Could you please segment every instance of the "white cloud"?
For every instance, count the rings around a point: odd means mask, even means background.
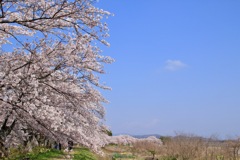
[[[166,63],[165,68],[166,70],[171,71],[175,71],[185,68],[187,65],[182,62],[179,60],[168,60],[164,63]]]

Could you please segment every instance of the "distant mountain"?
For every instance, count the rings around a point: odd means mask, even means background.
[[[120,133],[122,134],[114,134],[114,136],[123,135],[127,135],[131,136],[135,138],[146,138],[152,136],[156,136],[154,137],[159,138],[162,136],[158,134],[149,134],[139,135],[135,135],[124,133]]]
[[[146,138],[152,136],[157,137],[155,138],[160,138],[162,136],[158,134],[147,134],[145,135],[131,135],[132,137],[139,138]]]

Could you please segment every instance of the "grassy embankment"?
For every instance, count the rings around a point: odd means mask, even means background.
[[[20,150],[12,150],[10,157],[5,160],[71,160],[118,160],[122,159],[127,160],[144,160],[145,155],[147,154],[142,155],[138,153],[134,154],[131,152],[132,148],[128,146],[120,146],[116,145],[112,146],[111,145],[104,148],[103,147],[103,151],[105,154],[103,157],[99,156],[90,151],[89,149],[80,147],[75,147],[72,152],[67,153],[65,152],[53,149],[39,148],[35,148],[32,152],[26,153],[22,153],[18,151]]]
[[[35,148],[32,152],[26,153],[22,153],[18,151],[20,150],[12,150],[12,151],[9,158],[5,160],[69,160],[67,159],[76,160],[97,160],[96,155],[92,153],[89,149],[83,148],[75,148],[74,151],[66,153],[65,152],[54,149],[39,148]]]

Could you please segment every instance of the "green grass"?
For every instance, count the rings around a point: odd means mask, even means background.
[[[63,156],[64,155],[62,151],[57,150],[53,149],[50,150],[46,152],[35,154],[31,155],[30,158],[34,160],[47,160],[55,158],[59,158]]]
[[[26,153],[20,151],[22,150],[18,149],[13,149],[12,148],[11,153],[8,159],[6,160],[21,160],[25,158],[29,158],[31,160],[49,160],[55,158],[59,158],[63,156],[65,154],[61,151],[53,149],[49,149],[38,147],[36,148],[34,148],[32,152]]]
[[[39,147],[35,147],[33,151],[28,153],[24,152],[23,153],[23,149],[19,148],[12,149],[9,158],[5,160],[22,160],[26,158],[28,158],[31,160],[50,160],[60,158],[64,159],[64,155],[63,151],[61,151],[53,149],[48,149]],[[89,149],[85,148],[75,148],[72,154],[73,158],[73,160],[97,160],[97,156],[90,151]]]
[[[97,160],[96,156],[88,149],[86,148],[76,148],[75,147],[74,152],[73,156],[74,154],[73,160]]]

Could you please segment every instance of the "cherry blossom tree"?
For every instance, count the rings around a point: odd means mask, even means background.
[[[106,101],[96,88],[110,89],[99,82],[99,74],[104,74],[104,64],[109,63],[113,61],[110,57],[104,56],[98,46],[101,44],[110,46],[104,39],[108,36],[108,29],[106,23],[102,20],[110,15],[110,13],[94,6],[94,0],[0,0],[0,107],[1,110],[0,117],[2,127],[0,133],[0,147],[6,146],[6,138],[13,132],[18,132],[18,135],[26,136],[26,130],[32,130],[43,135],[49,139],[59,141],[63,143],[70,139],[94,149],[101,145],[104,140],[105,134],[105,129],[102,121],[104,118],[104,108],[101,104]]]

